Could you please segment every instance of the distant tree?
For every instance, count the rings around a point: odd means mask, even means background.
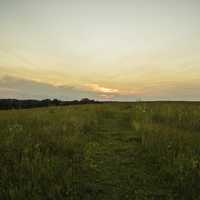
[[[95,100],[91,100],[87,98],[84,98],[79,101],[84,104],[95,102],[93,101]]]
[[[61,101],[60,101],[57,99],[53,99],[52,104],[58,106],[56,105],[60,105]]]
[[[50,106],[51,104],[51,100],[49,99],[45,99],[41,101],[41,106]]]

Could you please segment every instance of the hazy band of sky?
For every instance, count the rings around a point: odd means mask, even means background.
[[[194,0],[112,0],[83,0],[33,0],[0,0],[0,97],[45,98],[44,85],[46,84],[52,88],[49,92],[58,91],[57,96],[63,98],[80,98],[86,95],[96,98],[128,99],[142,98],[153,99],[165,99],[200,100],[200,95],[197,91],[200,85],[200,0]],[[61,85],[74,90],[60,90]],[[23,96],[20,85],[23,81]],[[14,79],[19,84],[13,84]]]

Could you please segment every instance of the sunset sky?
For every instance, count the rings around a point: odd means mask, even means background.
[[[54,98],[65,100],[79,99],[85,97],[101,100],[114,100],[133,101],[138,99],[147,100],[200,100],[200,0],[0,0],[0,98],[15,98],[24,99],[31,98],[35,99]]]

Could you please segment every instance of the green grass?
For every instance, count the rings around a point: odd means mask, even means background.
[[[70,200],[163,200],[200,200],[200,103],[169,103],[165,102],[161,103],[120,103],[93,105],[88,105],[22,110],[0,111],[0,200],[59,200],[63,199]]]

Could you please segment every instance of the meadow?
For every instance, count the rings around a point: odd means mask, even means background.
[[[7,200],[122,200],[200,200],[200,103],[178,102],[138,102],[134,103],[118,103],[70,106],[0,111],[0,200]]]

